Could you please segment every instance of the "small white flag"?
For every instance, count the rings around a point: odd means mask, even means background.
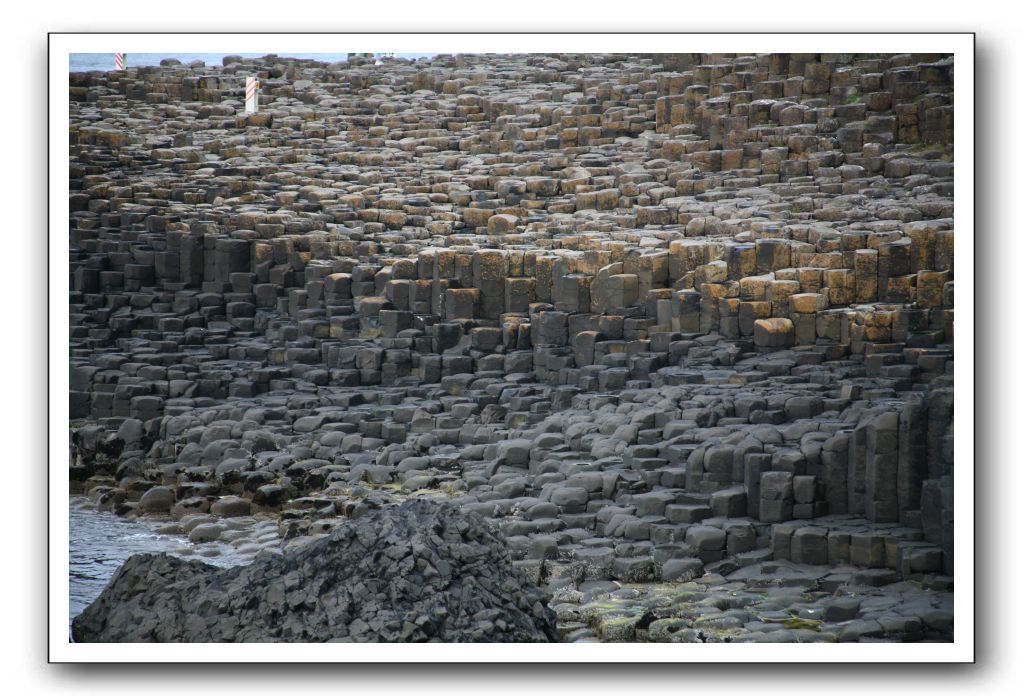
[[[259,82],[257,77],[252,76],[247,78],[246,83],[246,88],[245,107],[246,113],[254,113],[258,112],[258,102]]]

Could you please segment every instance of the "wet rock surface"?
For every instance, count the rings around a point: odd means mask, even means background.
[[[126,561],[101,596],[72,623],[75,642],[424,642],[544,642],[555,637],[554,618],[539,587],[523,581],[514,570],[501,539],[493,534],[481,517],[428,501],[416,501],[374,512],[291,554],[261,554],[249,565],[225,569],[168,555],[139,554]]]
[[[501,531],[517,569],[546,588],[555,606],[579,604],[589,592],[623,592],[651,612],[661,590],[699,584],[702,599],[755,589],[762,574],[792,570],[810,596],[771,598],[767,610],[798,618],[806,602],[835,620],[825,634],[844,640],[923,640],[952,635],[954,336],[952,104],[954,64],[944,55],[734,54],[580,55],[557,54],[329,64],[269,57],[217,67],[172,66],[70,76],[71,485],[117,515],[160,515],[198,544],[221,542],[246,520],[274,519],[276,542],[294,551],[372,513],[414,498],[438,499],[482,516]],[[564,640],[660,640],[673,631],[601,621],[625,596],[581,614],[558,610]],[[707,633],[768,624],[776,639],[801,640],[808,625],[785,628],[736,610],[712,626],[692,626],[689,615],[646,618]],[[904,631],[890,614],[826,603],[864,594],[894,602],[884,610],[915,618]],[[247,74],[261,77],[261,113],[245,116],[240,91]]]

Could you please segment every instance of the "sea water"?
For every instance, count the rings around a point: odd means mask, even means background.
[[[79,614],[101,594],[118,568],[133,554],[166,552],[184,558],[200,560],[218,566],[227,567],[247,562],[230,545],[214,542],[198,546],[182,536],[161,534],[156,531],[159,523],[148,520],[126,520],[106,511],[100,511],[92,501],[82,496],[72,496],[69,501],[70,542],[69,547],[69,588],[70,608],[69,621]],[[203,551],[215,551],[217,555],[205,556]]]
[[[126,57],[126,67],[159,66],[162,59],[176,59],[186,65],[196,60],[203,61],[207,67],[220,67],[224,57],[233,55],[245,58],[261,58],[268,53],[129,53]],[[69,71],[74,72],[97,71],[108,71],[116,69],[114,53],[70,53],[69,58]],[[349,53],[275,53],[281,57],[311,59],[327,63],[345,62]],[[393,56],[401,58],[418,59],[436,56],[439,53],[397,53]]]

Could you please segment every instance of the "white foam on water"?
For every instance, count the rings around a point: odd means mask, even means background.
[[[76,496],[69,499],[70,542],[69,561],[70,621],[98,597],[118,568],[133,554],[166,552],[184,558],[201,556],[203,560],[217,566],[228,567],[248,562],[252,556],[240,552],[229,544],[215,542],[198,545],[184,537],[159,534],[148,525],[157,523],[146,520],[126,520],[108,512],[97,510],[95,504],[86,498]]]

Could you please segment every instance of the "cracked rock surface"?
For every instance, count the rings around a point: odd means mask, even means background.
[[[479,516],[429,501],[413,501],[369,514],[296,551],[283,554],[261,553],[251,564],[224,569],[167,555],[138,554],[125,563],[98,600],[72,622],[75,642],[340,642],[543,642],[555,639],[554,614],[547,606],[540,588],[523,580],[513,568],[504,545]]]

